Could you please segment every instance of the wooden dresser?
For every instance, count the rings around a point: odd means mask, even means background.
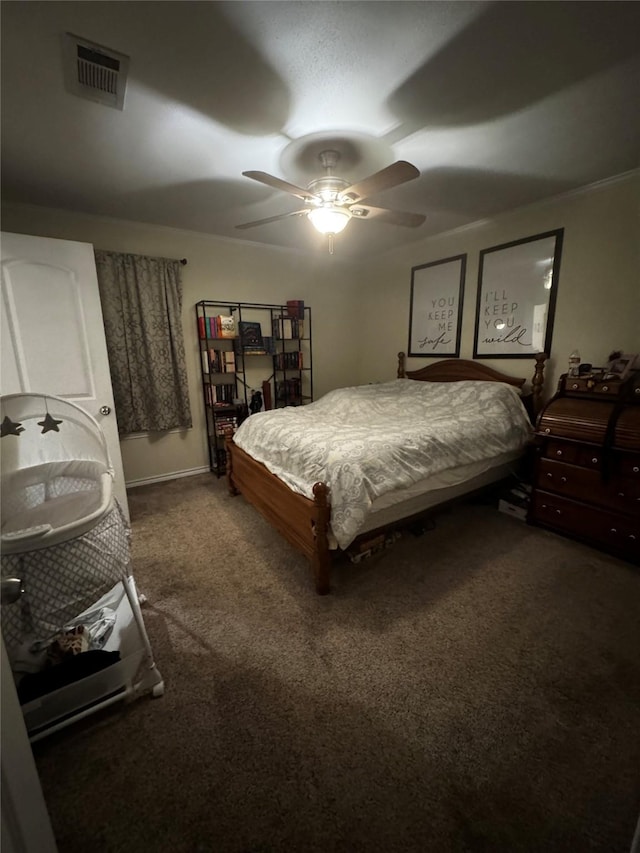
[[[640,371],[627,380],[597,381],[586,378],[562,377],[556,394],[546,405],[537,419],[533,491],[528,516],[529,522],[578,539],[634,563],[640,563]]]

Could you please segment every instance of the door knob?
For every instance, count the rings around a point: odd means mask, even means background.
[[[111,409],[108,405],[104,405],[102,406],[101,406],[99,412],[103,415],[108,415],[111,413]]]

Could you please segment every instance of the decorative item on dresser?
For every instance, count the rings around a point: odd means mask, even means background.
[[[634,563],[640,562],[640,371],[636,371],[627,379],[562,375],[556,394],[541,412],[536,428],[536,455],[534,485],[528,521],[578,539]]]

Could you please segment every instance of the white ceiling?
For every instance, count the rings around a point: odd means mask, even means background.
[[[262,170],[303,187],[322,174],[316,155],[329,144],[343,153],[339,175],[353,182],[399,159],[411,161],[421,172],[420,178],[372,197],[371,204],[426,214],[426,223],[415,230],[373,221],[353,221],[336,240],[336,255],[353,258],[366,256],[628,171],[640,165],[640,2],[277,2],[2,2],[2,189],[5,199],[179,228],[315,252],[327,252],[326,244],[305,219],[293,218],[238,232],[234,225],[299,209],[298,199],[241,176],[244,170]],[[123,112],[68,94],[63,85],[61,37],[66,31],[130,56],[130,72]]]

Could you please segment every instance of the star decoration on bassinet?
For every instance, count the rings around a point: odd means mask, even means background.
[[[20,422],[14,422],[6,415],[0,427],[0,437],[3,437],[11,435],[19,436],[24,430]]]
[[[59,428],[58,426],[63,420],[55,420],[48,411],[43,421],[38,422],[38,425],[43,427],[42,434],[46,433],[49,431],[54,431],[59,432]]]

